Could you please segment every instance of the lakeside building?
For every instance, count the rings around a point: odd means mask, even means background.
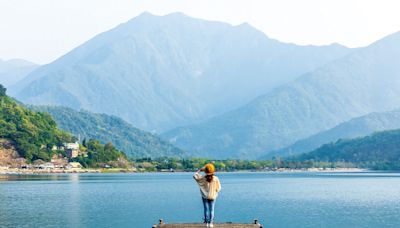
[[[80,152],[79,150],[75,149],[67,149],[66,152],[67,157],[70,158],[74,158],[78,156]]]
[[[81,169],[82,167],[82,165],[78,162],[69,162],[66,166],[65,168],[70,170],[73,169]]]
[[[79,143],[77,142],[73,143],[64,143],[65,150],[67,154],[67,157],[70,158],[74,158],[78,156],[80,152],[79,149]]]
[[[73,143],[64,143],[65,151],[67,155],[67,157],[71,159],[71,158],[75,158],[81,155],[85,157],[87,157],[87,153],[85,151],[81,151],[80,148],[79,143],[77,142]]]
[[[79,143],[77,142],[73,142],[75,143],[64,143],[64,145],[65,149],[78,150],[79,150]]]

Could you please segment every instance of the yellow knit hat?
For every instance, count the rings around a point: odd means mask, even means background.
[[[214,173],[215,172],[215,168],[213,164],[211,163],[209,163],[205,165],[205,167],[204,172],[208,175],[210,175]]]

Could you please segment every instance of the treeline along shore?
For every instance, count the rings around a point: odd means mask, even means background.
[[[355,164],[342,162],[324,162],[302,161],[286,161],[279,158],[268,160],[247,160],[231,159],[217,160],[202,158],[169,158],[165,157],[163,158],[158,158],[154,159],[150,158],[141,158],[132,160],[133,164],[138,171],[156,172],[165,171],[192,171],[197,170],[206,164],[212,162],[215,166],[218,172],[254,171],[347,171],[363,171],[369,169]]]
[[[31,173],[88,173],[135,172],[191,172],[200,168],[209,162],[213,162],[218,172],[236,172],[241,171],[264,172],[352,172],[357,172],[369,170],[369,169],[350,163],[338,162],[334,163],[326,162],[315,162],[309,161],[301,162],[285,161],[280,159],[268,160],[237,160],[233,159],[217,160],[202,158],[175,158],[161,157],[159,158],[141,158],[131,159],[123,164],[114,163],[114,165],[92,166],[83,166],[77,162],[70,162],[68,166],[64,167],[56,167],[50,163],[45,163],[45,165],[26,165],[0,168],[0,173],[22,174]]]

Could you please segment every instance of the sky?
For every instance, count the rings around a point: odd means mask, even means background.
[[[383,37],[400,30],[400,1],[395,0],[252,0],[0,0],[0,59],[6,60],[16,58],[21,58],[41,64],[49,63],[98,34],[108,30],[146,11],[156,15],[163,15],[173,12],[182,12],[187,15],[198,18],[227,22],[234,25],[246,22],[264,32],[267,36],[281,41],[304,45],[322,45],[337,43],[350,47],[360,47],[365,46]]]

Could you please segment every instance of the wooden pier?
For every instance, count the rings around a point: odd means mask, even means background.
[[[206,227],[206,223],[178,223],[170,224],[166,223],[161,219],[160,218],[159,223],[160,224],[154,225],[153,224],[152,228],[202,228]],[[253,223],[246,224],[242,223],[233,223],[229,222],[225,223],[214,223],[214,228],[263,228],[263,226],[258,222],[259,221],[255,219]]]

